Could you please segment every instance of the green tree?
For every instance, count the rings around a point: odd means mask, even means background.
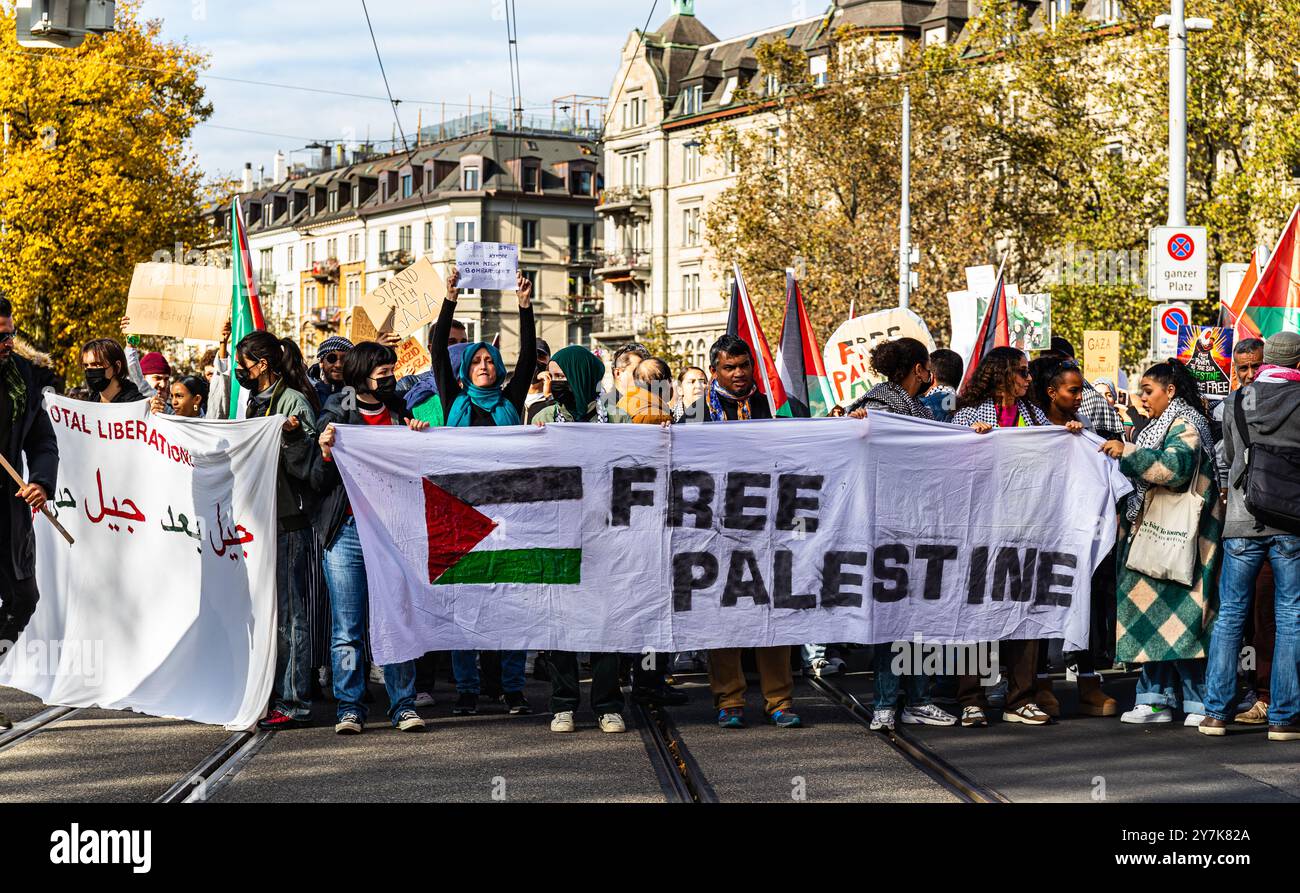
[[[77,49],[39,50],[17,45],[13,3],[0,1],[0,114],[8,135],[0,162],[0,289],[13,301],[19,324],[64,372],[76,366],[80,344],[92,337],[116,335],[134,265],[179,243],[188,248],[201,240],[203,231],[199,214],[200,171],[184,145],[193,127],[212,113],[197,78],[206,58],[190,47],[162,40],[160,22],[140,20],[140,0],[118,2],[116,32],[89,36]]]

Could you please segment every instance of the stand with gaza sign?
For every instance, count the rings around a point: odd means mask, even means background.
[[[824,351],[824,360],[834,399],[840,406],[847,406],[883,380],[870,369],[870,351],[880,341],[908,337],[918,339],[932,352],[936,345],[924,321],[911,310],[895,308],[852,318],[840,325],[827,342]]]

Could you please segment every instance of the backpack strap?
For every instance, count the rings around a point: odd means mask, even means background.
[[[1233,416],[1236,429],[1242,441],[1244,449],[1242,460],[1242,471],[1231,484],[1235,488],[1242,488],[1242,484],[1249,476],[1252,441],[1243,405],[1246,388],[1242,388],[1236,394],[1233,407]],[[1255,530],[1264,530],[1263,522],[1251,511],[1250,516],[1255,520]]]

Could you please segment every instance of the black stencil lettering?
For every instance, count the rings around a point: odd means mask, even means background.
[[[968,579],[968,596],[967,600],[969,604],[981,604],[985,598],[987,571],[988,547],[981,546],[973,549],[972,553]]]
[[[832,551],[825,554],[823,564],[821,599],[821,607],[860,607],[863,600],[863,574],[846,572],[845,567],[865,567],[869,561],[867,552]],[[842,588],[846,585],[859,587],[859,591],[846,591]]]
[[[654,506],[654,494],[652,489],[634,489],[633,484],[653,484],[657,478],[657,470],[652,467],[635,467],[629,468],[615,467],[612,474],[611,491],[611,506],[610,525],[616,527],[629,527],[632,506]]]
[[[925,544],[917,547],[915,556],[918,560],[927,562],[923,597],[928,600],[936,600],[941,598],[942,582],[945,562],[956,560],[958,553],[957,547],[950,545]]]
[[[773,596],[773,607],[791,609],[808,609],[816,606],[816,597],[813,593],[794,595],[792,580],[793,572],[793,553],[788,550],[776,550],[774,556],[775,562]]]
[[[721,605],[725,607],[735,606],[739,598],[749,598],[757,605],[769,604],[769,597],[754,552],[742,550],[731,553],[727,579],[721,599]]]
[[[745,514],[747,508],[765,509],[767,504],[767,494],[755,495],[746,493],[747,489],[770,488],[771,476],[766,474],[739,472],[732,472],[727,474],[725,494],[723,526],[728,529],[749,530],[763,530],[766,524],[766,516]]]
[[[907,547],[899,543],[882,545],[876,549],[873,560],[873,575],[875,579],[872,589],[873,599],[878,602],[892,602],[906,599],[908,592],[908,572],[905,566],[910,560]],[[892,566],[886,562],[893,562]],[[885,584],[892,583],[892,587]]]
[[[818,530],[819,520],[815,514],[800,516],[797,512],[802,511],[817,513],[820,507],[820,491],[824,481],[824,475],[803,475],[783,474],[778,476],[777,510],[775,524],[777,530],[801,530],[807,533],[812,533]],[[800,496],[799,491],[818,491],[818,496]]]
[[[1072,590],[1075,578],[1074,574],[1059,574],[1054,572],[1057,567],[1077,569],[1077,555],[1062,552],[1044,551],[1039,556],[1037,572],[1037,583],[1035,601],[1044,604],[1053,604],[1067,608],[1072,602]],[[1062,589],[1053,589],[1054,586],[1065,587]]]
[[[670,527],[684,527],[684,516],[688,514],[694,518],[693,528],[698,529],[707,529],[713,526],[713,516],[712,503],[715,492],[714,478],[708,473],[702,471],[672,470],[670,478],[669,511],[668,523]],[[693,499],[687,499],[684,492],[688,489],[693,489],[696,494]]]
[[[672,559],[673,571],[673,607],[676,612],[690,611],[693,591],[699,589],[707,589],[716,582],[718,575],[718,562],[716,557],[707,552],[689,552],[676,555]],[[696,574],[697,569],[703,572]]]

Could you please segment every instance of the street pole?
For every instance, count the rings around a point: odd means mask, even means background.
[[[1171,11],[1169,25],[1169,121],[1168,226],[1183,226],[1187,225],[1186,214],[1187,101],[1187,23],[1185,17],[1185,0],[1171,0]]]
[[[911,117],[910,90],[905,84],[903,90],[901,157],[901,197],[899,243],[899,308],[909,309],[911,268],[910,263],[911,248],[910,237],[910,163]]]

